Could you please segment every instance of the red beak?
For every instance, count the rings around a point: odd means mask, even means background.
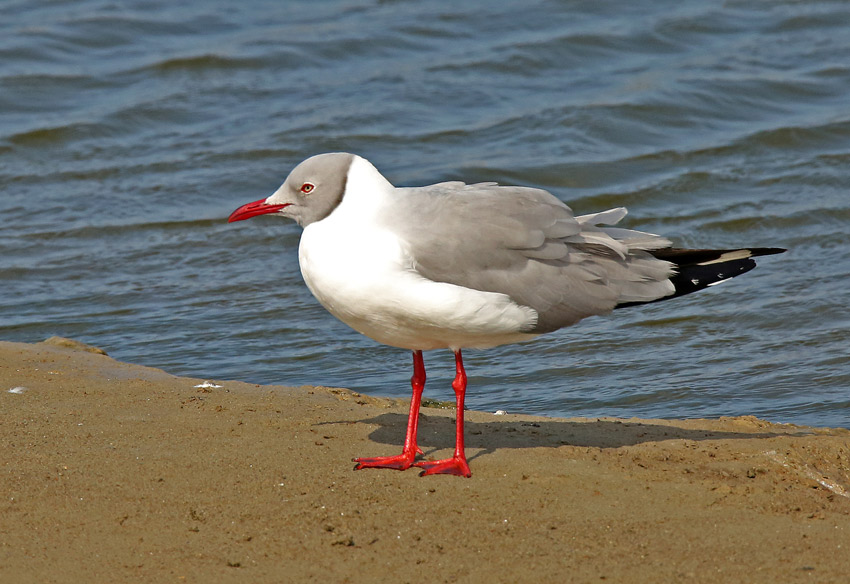
[[[255,216],[270,213],[274,213],[289,205],[289,203],[281,204],[267,204],[264,198],[244,205],[232,212],[228,219],[228,223],[248,219]]]

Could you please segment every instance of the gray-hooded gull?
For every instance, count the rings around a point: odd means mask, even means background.
[[[669,240],[657,235],[612,226],[626,215],[624,207],[578,217],[556,197],[542,189],[482,183],[445,182],[422,187],[394,187],[367,159],[348,153],[328,153],[311,157],[294,168],[280,188],[269,197],[237,208],[229,217],[229,223],[268,213],[294,219],[303,229],[299,249],[300,269],[310,291],[331,314],[361,333],[381,343],[413,351],[412,397],[403,452],[396,456],[355,459],[357,469],[422,467],[422,475],[439,473],[472,476],[465,456],[463,422],[466,379],[461,352],[463,348],[484,348],[526,340],[573,324],[586,317],[608,313],[617,308],[669,299],[717,284],[756,267],[752,257],[783,252],[778,247],[716,250],[674,248]],[[452,385],[457,398],[455,454],[447,460],[417,460],[417,427],[420,404],[426,378],[422,350],[450,348],[455,354],[456,376]]]

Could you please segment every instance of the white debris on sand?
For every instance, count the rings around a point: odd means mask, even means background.
[[[193,386],[196,388],[206,389],[207,388],[216,389],[221,388],[224,386],[216,384],[210,381],[204,381],[203,383]]]

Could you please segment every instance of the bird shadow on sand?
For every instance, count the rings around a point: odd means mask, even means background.
[[[481,422],[467,419],[465,425],[465,441],[468,449],[483,449],[469,458],[471,459],[504,448],[558,447],[563,446],[605,448],[616,448],[650,442],[658,442],[672,440],[688,440],[693,441],[768,438],[783,436],[809,436],[811,432],[799,427],[790,427],[786,430],[778,428],[772,431],[740,431],[680,428],[675,426],[642,421],[598,420],[577,421],[563,420],[504,420]],[[453,448],[455,432],[454,418],[445,416],[429,416],[423,412],[419,420],[418,443],[427,455],[438,450]],[[357,423],[379,425],[368,437],[374,442],[400,445],[403,441],[408,418],[403,414],[386,413],[373,418],[361,420]]]

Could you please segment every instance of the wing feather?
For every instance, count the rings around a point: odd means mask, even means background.
[[[610,312],[618,303],[650,301],[674,293],[670,279],[672,264],[654,257],[647,251],[670,246],[670,241],[656,235],[603,225],[616,223],[627,214],[623,207],[575,218],[570,208],[545,190],[525,187],[499,186],[493,183],[466,184],[459,182],[447,182],[419,188],[399,188],[383,219],[400,235],[410,259],[412,269],[428,279],[509,296],[516,303],[533,308],[539,316],[532,333],[546,332],[571,324],[587,316]]]

